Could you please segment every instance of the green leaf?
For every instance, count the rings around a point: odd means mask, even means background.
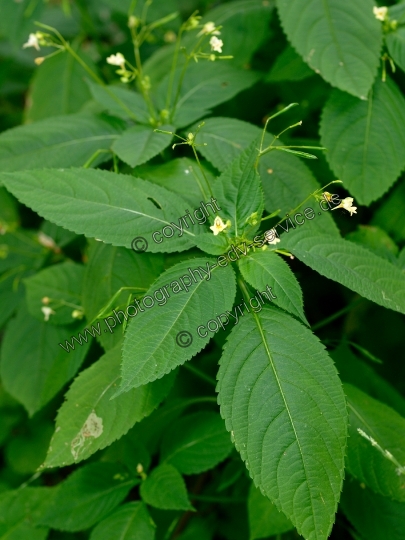
[[[281,214],[287,213],[307,198],[309,194],[320,188],[318,183],[310,170],[300,159],[293,155],[281,152],[271,151],[260,158],[259,168],[265,200],[265,207],[268,212],[272,212],[277,209],[281,209]],[[207,119],[198,136],[199,143],[206,143],[208,146],[200,146],[199,150],[205,158],[221,171],[225,170],[236,157],[256,139],[260,136],[261,130],[249,123],[230,118],[215,117]],[[322,216],[311,223],[306,223],[305,227],[332,234],[339,235],[338,230],[329,212],[321,212]],[[266,134],[264,141],[265,148],[273,139],[272,134]]]
[[[19,225],[20,221],[17,207],[17,203],[4,187],[0,187],[0,230],[2,235],[9,230],[13,231]]]
[[[179,471],[184,474],[195,474],[203,472],[214,467],[228,456],[232,449],[232,443],[219,414],[212,412],[203,411],[185,416],[174,422],[164,437],[161,449],[161,460],[171,464]]]
[[[15,171],[47,167],[67,167],[82,166],[99,150],[108,150],[114,140],[120,136],[121,128],[119,124],[101,116],[80,113],[71,115],[54,117],[31,124],[15,127],[0,134],[0,166],[2,171]],[[108,154],[102,154],[104,160]]]
[[[275,298],[271,300],[278,306],[296,316],[308,325],[303,309],[303,305],[302,292],[299,284],[293,273],[286,262],[281,259],[276,253],[267,250],[265,251],[256,251],[251,253],[239,260],[239,267],[242,274],[246,281],[256,289],[260,291],[264,289],[268,286],[273,289]]]
[[[229,100],[242,91],[250,87],[258,81],[259,75],[251,71],[236,69],[225,61],[219,66],[217,62],[207,62],[191,63],[184,77],[173,118],[170,122],[179,128],[189,125],[210,112],[211,108]],[[170,75],[168,74],[159,85],[156,91],[157,106],[164,109]],[[174,88],[177,88],[181,74],[183,68],[178,68],[175,73],[174,82]]]
[[[92,98],[84,78],[88,74],[72,55],[66,51],[53,57],[48,58],[36,69],[27,100],[28,106],[26,112],[26,122],[33,122],[57,115],[65,115],[78,112],[86,102]],[[75,53],[95,71],[95,67],[89,57],[76,49]]]
[[[282,235],[280,246],[290,251],[300,260],[310,267],[326,277],[338,282],[368,299],[380,305],[405,314],[405,275],[397,267],[366,249],[349,241],[324,234],[313,234],[301,229],[288,236]]]
[[[405,398],[390,384],[386,380],[376,373],[374,369],[365,362],[354,355],[350,348],[346,345],[342,344],[331,353],[331,355],[337,367],[340,377],[343,381],[354,385],[372,397],[379,400],[393,408],[403,416],[405,416]]]
[[[139,481],[130,478],[125,469],[117,464],[103,463],[99,462],[86,465],[76,470],[64,481],[57,487],[49,505],[39,520],[39,524],[46,525],[54,529],[73,532],[88,529],[105,517],[117,506],[123,501],[131,489]]]
[[[389,233],[395,241],[400,242],[405,240],[405,221],[403,218],[405,211],[405,183],[402,179],[395,187],[382,204],[376,211],[371,221],[371,225],[377,225]]]
[[[149,514],[145,505],[141,502],[130,502],[120,507],[112,514],[97,525],[92,532],[89,540],[110,540],[114,538],[121,540],[154,540],[155,536],[155,526]]]
[[[114,115],[124,119],[130,118],[133,120],[138,121],[144,124],[149,124],[150,116],[145,102],[140,94],[123,87],[108,85],[102,86],[91,81],[86,81],[89,87],[94,100],[105,110]]]
[[[282,53],[278,56],[266,78],[266,82],[295,81],[302,80],[315,74],[314,73],[291,46],[287,46]]]
[[[49,488],[39,487],[35,488],[25,487],[26,488],[9,491],[0,494],[0,540],[21,540],[25,539],[34,540],[45,540],[48,535],[48,529],[44,527],[36,527],[35,523],[48,500],[51,491]]]
[[[104,355],[76,378],[66,395],[66,400],[58,412],[55,431],[44,466],[49,467],[63,466],[86,459],[98,450],[104,448],[125,434],[134,424],[150,414],[159,404],[168,393],[173,382],[173,375],[152,383],[132,390],[111,401],[110,400],[119,382],[121,353],[119,345]]]
[[[274,504],[266,497],[261,494],[259,489],[256,488],[252,482],[249,493],[248,502],[249,525],[250,533],[249,540],[254,540],[276,535],[280,535],[294,528],[292,524],[283,513],[279,512]]]
[[[194,161],[188,158],[177,158],[161,165],[146,165],[137,167],[134,173],[136,176],[157,184],[175,193],[180,196],[194,208],[198,208],[201,204],[201,198],[209,199],[205,192],[207,190],[204,179],[198,167]],[[203,170],[211,186],[214,181],[214,177],[211,171],[202,163]]]
[[[405,157],[403,153],[405,142],[405,100],[398,88],[390,79],[383,83],[378,78],[367,101],[363,101],[338,91],[334,92],[323,110],[321,126],[322,145],[328,148],[327,159],[334,172],[359,203],[367,205],[382,196],[393,184],[405,166]]]
[[[246,229],[253,231],[258,228],[247,223],[248,218],[253,214],[256,214],[259,225],[264,206],[263,193],[261,186],[260,177],[257,172],[255,166],[258,155],[258,143],[256,140],[228,166],[222,174],[215,182],[213,186],[213,190],[214,194],[221,204],[220,217],[231,220],[231,225],[230,229],[235,237],[242,236]]]
[[[16,317],[10,321],[6,328],[1,351],[1,362],[0,366],[1,378],[5,388],[12,396],[24,405],[30,415],[41,409],[75,374],[81,365],[89,348],[90,342],[84,344],[69,354],[61,349],[59,344],[69,338],[75,331],[74,327],[66,327],[52,325],[47,322],[41,322],[30,315],[23,305],[18,311]]]
[[[111,308],[124,310],[130,295],[138,294],[147,289],[163,270],[164,263],[162,254],[136,253],[131,250],[94,241],[90,245],[83,283],[82,300],[88,322],[95,320],[100,311],[107,306],[116,293],[123,287],[135,287],[135,289],[122,291]],[[116,329],[113,334],[109,333],[103,333],[97,338],[102,344],[105,349],[110,349],[122,339],[123,332]],[[121,316],[121,323],[125,318]]]
[[[49,267],[39,272],[33,276],[25,279],[27,304],[30,314],[40,321],[44,321],[44,315],[41,309],[45,305],[42,301],[43,297],[48,297],[50,301],[46,305],[56,312],[49,319],[49,323],[62,325],[77,322],[72,316],[72,312],[80,308],[81,302],[81,289],[84,272],[84,266],[68,261],[60,264]]]
[[[27,270],[40,268],[49,252],[39,241],[38,235],[30,231],[20,229],[8,232],[0,237],[0,272],[2,273],[9,270],[16,274],[20,274]]]
[[[391,32],[385,36],[385,42],[387,46],[389,55],[396,64],[405,72],[405,29],[402,25],[395,30]]]
[[[347,234],[345,238],[351,242],[359,244],[368,249],[377,255],[393,263],[396,262],[398,251],[398,247],[388,234],[385,231],[378,227],[367,225],[359,225],[357,230]]]
[[[300,533],[307,539],[326,540],[332,527],[343,480],[347,417],[345,399],[336,369],[317,338],[303,325],[278,309],[265,307],[260,313],[245,317],[230,333],[221,359],[218,377],[218,399],[225,422],[256,486],[290,519]]]
[[[370,0],[358,0],[354,3],[349,0],[330,0],[326,2],[319,0],[278,0],[277,4],[282,25],[289,39],[294,47],[313,70],[318,71],[326,81],[346,92],[365,99],[377,73],[382,39],[381,23],[377,21],[372,11],[374,3]]]
[[[199,232],[197,224],[178,232],[172,227],[175,235],[163,242],[160,234],[161,243],[156,243],[152,237],[153,232],[163,229],[172,220],[177,224],[184,214],[186,204],[180,197],[157,185],[134,177],[102,170],[72,169],[58,169],[0,174],[0,178],[9,190],[22,202],[31,207],[45,218],[76,233],[99,239],[107,243],[130,248],[132,240],[139,235],[146,238],[149,252],[182,251],[194,245],[195,234]]]
[[[153,307],[141,313],[129,323],[125,336],[123,349],[122,382],[120,393],[147,383],[161,377],[194,356],[208,343],[210,336],[208,332],[206,337],[201,337],[197,332],[197,327],[231,309],[236,294],[235,277],[234,272],[229,266],[222,268],[213,263],[213,259],[198,258],[184,261],[173,266],[161,275],[148,291],[146,296],[156,301],[158,305],[149,304]]]
[[[361,534],[364,539],[370,540],[403,540],[403,533],[405,529],[405,504],[390,499],[374,493],[350,477],[347,477],[342,495],[341,506],[344,513],[349,520]]]
[[[391,408],[372,398],[355,387],[346,384],[344,388],[347,398],[349,414],[349,434],[346,461],[346,466],[351,474],[375,492],[405,503],[405,470],[401,473],[395,463],[381,452],[388,451],[402,467],[405,463],[405,452],[403,445],[405,434],[405,419]],[[379,448],[370,440],[364,437],[369,437],[378,444]],[[358,432],[359,428],[365,436],[363,436]]]
[[[189,501],[184,481],[180,473],[171,464],[162,464],[154,469],[152,472],[141,485],[140,492],[142,499],[148,504],[156,508],[167,510],[194,510]]]
[[[155,133],[153,128],[140,125],[135,125],[127,130],[121,137],[114,142],[112,149],[118,156],[121,159],[132,167],[139,165],[148,161],[161,152],[170,145],[172,139],[170,136],[159,133]],[[159,129],[170,131],[175,131],[174,127],[170,125],[159,126]]]

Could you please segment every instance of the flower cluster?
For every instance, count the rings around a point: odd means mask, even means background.
[[[110,55],[106,60],[108,64],[119,67],[119,68],[116,72],[120,77],[122,83],[128,83],[135,79],[137,72],[131,65],[129,70],[127,69],[126,64],[129,65],[127,61],[122,53],[118,52],[118,53]]]
[[[384,20],[385,22],[388,12],[388,8],[384,6],[382,7],[373,6],[373,12],[375,16],[375,18],[383,22]]]

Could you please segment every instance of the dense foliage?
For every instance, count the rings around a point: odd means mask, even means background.
[[[405,300],[405,182],[400,177],[405,165],[405,2],[381,8],[369,0],[57,0],[0,0],[0,113],[4,129],[0,135],[0,456],[0,539],[19,540],[203,540],[308,539],[403,540],[405,528],[405,414],[403,351]]]

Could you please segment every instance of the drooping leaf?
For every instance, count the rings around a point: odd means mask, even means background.
[[[213,412],[203,411],[185,416],[176,421],[166,433],[162,443],[161,452],[161,461],[172,464],[179,471],[184,474],[195,474],[203,472],[214,467],[226,458],[232,449],[232,443],[219,414]]]
[[[124,87],[114,86],[110,85],[102,86],[91,81],[86,81],[89,87],[95,101],[110,113],[121,118],[125,119],[129,118],[144,124],[149,125],[149,120],[150,116],[145,102],[140,94],[132,90],[132,91]]]
[[[247,228],[253,235],[253,231],[259,227],[246,222],[255,213],[258,225],[264,208],[264,200],[261,185],[260,177],[256,170],[255,165],[258,155],[257,144],[256,140],[228,166],[220,177],[215,182],[213,186],[213,191],[221,206],[220,215],[231,221],[231,225],[229,229],[236,236],[241,236]]]
[[[264,307],[261,312],[251,316],[246,315],[232,331],[228,339],[220,362],[218,390],[221,413],[256,486],[292,521],[299,533],[308,539],[326,540],[332,527],[343,481],[347,415],[343,391],[335,368],[322,346],[309,330],[290,316],[275,308]]]
[[[117,464],[97,462],[82,467],[76,470],[56,488],[52,498],[44,513],[40,518],[38,523],[59,530],[73,532],[88,529],[107,515],[124,500],[131,488],[137,484],[138,480],[130,478],[125,468]]]
[[[228,266],[222,268],[216,265],[212,259],[199,258],[183,261],[173,266],[161,275],[148,291],[145,297],[153,300],[151,309],[142,309],[143,313],[135,313],[135,318],[130,321],[125,336],[123,349],[122,380],[120,392],[124,392],[161,377],[191,358],[208,343],[210,336],[208,332],[206,337],[201,337],[197,332],[197,327],[231,309],[236,291],[234,271]]]
[[[169,464],[162,464],[154,469],[152,472],[141,485],[140,492],[142,498],[144,502],[154,507],[166,510],[194,510],[189,501],[184,481],[181,475],[176,468]]]
[[[276,507],[268,498],[261,494],[259,489],[256,488],[252,482],[249,493],[248,502],[249,525],[250,533],[249,540],[253,540],[265,538],[270,536],[279,535],[294,528],[292,524],[283,513],[278,511]]]
[[[349,416],[349,433],[346,463],[346,467],[351,474],[375,492],[405,503],[405,470],[401,473],[396,464],[381,452],[388,451],[402,467],[405,463],[405,452],[403,448],[403,443],[405,435],[405,419],[392,409],[369,396],[353,386],[346,384],[344,388],[347,397]],[[378,444],[379,449],[371,440]],[[363,435],[357,431],[362,430]]]
[[[145,163],[168,147],[171,142],[171,137],[160,133],[155,133],[152,127],[139,125],[135,125],[124,132],[122,136],[113,143],[112,149],[118,156],[121,159],[132,167]],[[170,125],[159,126],[159,130],[174,131],[174,127]]]
[[[110,540],[115,537],[121,540],[154,540],[155,536],[155,526],[149,514],[145,505],[141,502],[131,502],[121,506],[113,513],[98,524],[91,533],[89,540]]]
[[[0,174],[0,179],[15,196],[47,219],[76,233],[99,239],[107,243],[130,248],[134,237],[146,238],[147,243],[146,250],[150,252],[168,252],[185,250],[195,244],[194,239],[196,233],[200,232],[197,225],[191,225],[188,230],[183,224],[181,232],[172,227],[174,236],[163,241],[162,234],[157,238],[161,240],[158,244],[152,237],[153,233],[169,225],[171,219],[176,225],[185,213],[186,203],[178,196],[161,187],[143,180],[102,170],[82,169],[71,168],[66,170],[55,169],[36,171]],[[142,249],[146,245],[143,240]]]
[[[1,351],[1,362],[0,366],[1,378],[5,388],[12,396],[24,405],[30,415],[42,408],[76,373],[83,361],[90,345],[89,341],[68,354],[59,346],[75,332],[75,327],[67,327],[52,325],[44,321],[40,322],[29,314],[26,308],[23,304],[18,311],[16,317],[10,321],[6,328]]]
[[[314,73],[291,46],[287,46],[285,50],[278,56],[265,80],[268,82],[291,81],[295,81],[302,80],[315,74]]]
[[[178,129],[190,124],[209,113],[211,109],[221,103],[229,100],[243,90],[248,88],[258,81],[259,75],[251,71],[237,69],[224,61],[219,68],[217,62],[207,62],[191,63],[184,77],[174,115],[170,120]],[[170,74],[168,74],[159,85],[156,91],[156,100],[160,108],[164,108],[168,87]],[[176,89],[181,75],[182,68],[175,71],[174,87]]]
[[[132,390],[113,400],[109,400],[119,385],[121,352],[119,345],[106,354],[77,377],[66,394],[66,400],[58,412],[55,431],[44,466],[48,467],[63,466],[86,459],[98,450],[104,448],[123,435],[136,423],[149,414],[155,409],[168,393],[173,382],[173,376],[169,376],[155,382]]]
[[[88,75],[84,69],[70,53],[65,52],[49,58],[36,69],[27,100],[26,120],[32,122],[59,115],[65,115],[78,112],[86,102],[92,98],[85,79]],[[76,50],[76,54],[94,71],[95,67],[87,55],[80,51]]]
[[[30,124],[19,126],[3,132],[0,136],[0,163],[1,171],[15,171],[48,167],[77,167],[82,166],[99,150],[108,150],[113,142],[119,137],[122,129],[119,123],[100,116],[93,115],[86,113],[78,113],[70,115],[53,117]],[[109,153],[101,155],[94,164],[100,163],[100,160],[108,159]]]
[[[403,532],[405,529],[405,503],[398,502],[374,493],[369,489],[359,483],[354,479],[349,476],[345,482],[344,489],[342,494],[341,505],[343,511],[346,516],[360,534],[362,538],[369,540],[403,540]]]
[[[334,92],[323,110],[321,126],[322,145],[328,148],[327,159],[332,169],[359,203],[367,205],[382,196],[393,184],[405,166],[405,157],[403,153],[405,142],[405,100],[395,83],[388,79],[384,83],[378,78],[370,94],[368,101],[363,101],[339,91]]]
[[[292,44],[312,69],[319,72],[326,81],[346,92],[365,99],[377,73],[382,37],[381,24],[373,14],[373,0],[359,0],[355,2],[348,0],[330,0],[326,2],[319,0],[278,0],[277,4],[282,26]]]
[[[36,522],[48,500],[51,491],[49,488],[39,487],[35,488],[25,487],[26,488],[9,491],[0,494],[0,540],[21,540],[25,539],[36,540],[45,540],[48,535],[48,528],[41,526],[36,527]]]
[[[401,313],[405,313],[405,275],[395,266],[384,259],[361,247],[346,240],[333,237],[329,235],[308,233],[307,230],[301,229],[282,237],[280,246],[290,251],[300,260],[321,274],[340,283],[368,299],[378,304]]]
[[[260,292],[270,287],[273,293],[276,298],[270,298],[273,303],[300,318],[304,323],[308,324],[303,309],[303,305],[302,292],[298,282],[287,264],[275,253],[266,250],[252,252],[239,260],[239,267],[243,276],[254,288]]]
[[[76,322],[76,319],[72,317],[73,310],[80,310],[81,304],[81,290],[84,271],[84,266],[68,261],[61,264],[52,266],[45,269],[31,277],[25,280],[27,304],[30,314],[41,321],[44,321],[44,315],[41,309],[45,305],[42,299],[47,297],[50,301],[45,304],[56,312],[49,319],[49,323],[54,324],[70,324]]]

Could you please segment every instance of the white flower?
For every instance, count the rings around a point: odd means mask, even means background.
[[[110,55],[106,60],[108,64],[109,64],[121,67],[123,70],[125,67],[125,58],[121,53],[117,53],[117,54]]]
[[[199,36],[203,34],[210,34],[219,35],[220,33],[220,31],[216,29],[215,23],[211,21],[212,22],[207,22],[203,27],[201,31],[197,34]]]
[[[381,21],[383,21],[386,19],[388,11],[388,8],[384,6],[385,7],[378,7],[374,6],[373,8],[373,12],[375,16],[375,18]]]
[[[29,35],[28,41],[24,44],[23,43],[23,48],[26,48],[33,47],[37,50],[39,51],[40,49],[38,38],[36,34],[32,33]]]
[[[219,216],[217,216],[214,221],[214,225],[210,226],[210,228],[213,232],[215,236],[219,234],[221,232],[226,228],[227,228],[228,224],[225,224]]]
[[[222,53],[223,41],[215,36],[212,36],[210,40],[211,50],[220,53]]]
[[[41,306],[41,311],[42,311],[44,315],[44,319],[45,321],[49,321],[49,316],[55,314],[55,311],[50,308],[51,307],[43,306],[42,308]]]
[[[276,235],[276,229],[274,228],[269,230],[264,233],[265,238],[268,243],[268,244],[272,244],[274,245],[281,241],[280,240]]]
[[[333,210],[337,209],[338,208],[343,208],[349,212],[351,216],[353,213],[357,213],[356,211],[357,207],[352,206],[353,200],[354,199],[350,197],[346,197],[348,198],[343,199],[339,205],[332,209]]]

